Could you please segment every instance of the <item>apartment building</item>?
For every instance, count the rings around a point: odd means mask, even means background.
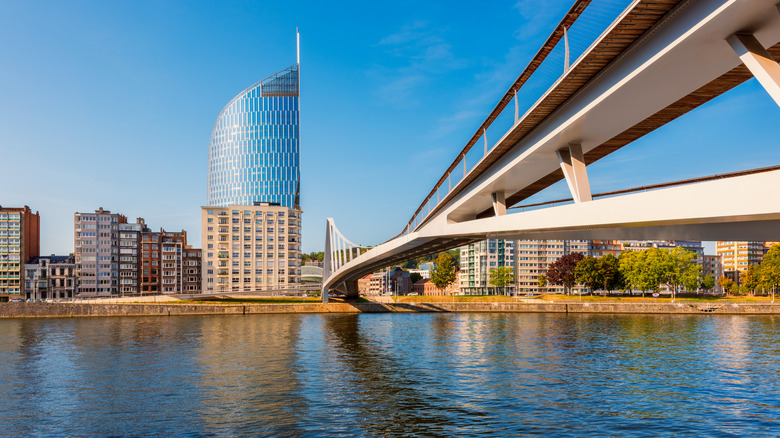
[[[124,215],[113,213],[101,207],[93,213],[74,213],[74,236],[76,275],[78,283],[77,294],[81,296],[102,296],[119,294],[119,225],[127,223],[127,219]]]
[[[718,241],[716,244],[716,250],[717,254],[721,259],[723,273],[739,284],[740,280],[739,273],[747,271],[749,266],[760,264],[765,253],[765,247],[764,242],[748,241]]]
[[[292,209],[273,203],[257,202],[253,205],[230,205],[226,207],[202,207],[203,279],[202,291],[251,291],[300,284],[301,280],[301,218],[302,212],[298,209]]]
[[[465,246],[460,248],[460,271],[458,279],[460,292],[465,295],[489,295],[507,292],[514,293],[514,287],[508,287],[506,291],[499,290],[494,286],[490,285],[490,269],[507,266],[515,270],[515,240],[490,239]]]
[[[38,212],[33,213],[29,207],[25,206],[20,208],[0,206],[0,302],[5,302],[15,298],[21,298],[25,297],[24,268],[23,263],[31,258],[39,256],[40,236],[40,216]]]
[[[75,258],[72,254],[68,256],[59,256],[53,255],[49,256],[33,257],[25,265],[25,290],[24,299],[42,300],[51,299],[66,299],[74,297],[76,288]]]
[[[539,287],[539,276],[547,272],[550,265],[565,255],[573,253],[579,253],[589,257],[592,243],[587,240],[522,240],[516,242],[516,277],[518,294],[541,293],[564,293],[564,287],[547,283],[545,287]],[[586,288],[575,288],[574,293],[587,292]],[[598,250],[603,252],[608,250]]]

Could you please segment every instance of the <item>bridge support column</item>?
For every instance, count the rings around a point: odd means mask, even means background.
[[[502,190],[501,192],[496,192],[492,193],[492,198],[494,214],[496,216],[501,216],[506,214],[506,207],[505,194]]]
[[[736,33],[726,39],[743,63],[780,107],[780,66],[754,36],[753,34],[745,33]]]
[[[560,165],[575,203],[591,201],[592,197],[583,154],[581,144],[577,143],[570,143],[568,148],[558,150],[557,153]]]
[[[329,294],[328,296],[328,294],[329,292],[327,288],[323,288],[322,291],[322,302],[324,303],[328,303]]]

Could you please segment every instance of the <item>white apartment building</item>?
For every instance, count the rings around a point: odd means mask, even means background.
[[[460,268],[459,281],[461,293],[465,295],[489,295],[503,293],[489,284],[490,278],[490,269],[505,266],[515,268],[515,240],[490,239],[465,246],[460,248]],[[505,292],[513,293],[512,288]]]
[[[297,284],[301,283],[301,210],[289,208],[269,203],[257,203],[251,206],[239,205],[230,205],[226,207],[202,207],[202,267],[203,291],[253,291]]]

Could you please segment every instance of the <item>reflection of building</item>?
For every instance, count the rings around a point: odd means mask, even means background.
[[[22,279],[24,272],[23,263],[39,254],[40,217],[38,212],[33,213],[28,206],[21,208],[0,207],[0,301],[7,301],[12,298],[23,298],[25,285]]]
[[[518,293],[523,294],[544,292],[549,293],[564,293],[564,286],[557,286],[549,283],[543,288],[539,286],[539,275],[546,273],[550,265],[565,255],[572,253],[581,253],[585,256],[589,255],[591,243],[586,240],[573,240],[569,241],[559,240],[523,240],[517,242],[516,249],[517,269],[516,267]],[[586,289],[575,288],[574,292],[586,291]]]
[[[253,291],[264,288],[294,285],[301,283],[300,259],[301,255],[301,211],[277,205],[262,204],[253,206],[232,205],[227,207],[202,207],[203,264],[203,290]]]
[[[763,242],[736,241],[718,241],[716,245],[717,255],[721,257],[721,262],[724,275],[728,276],[737,283],[739,283],[739,277],[738,273],[747,271],[750,265],[757,265],[762,261],[764,253],[764,246]]]
[[[515,240],[490,239],[475,243],[460,248],[460,268],[459,281],[460,291],[466,295],[485,295],[503,293],[494,286],[490,285],[490,270],[500,267],[510,267],[515,271]],[[511,292],[512,287],[506,289]]]
[[[50,299],[73,298],[75,294],[75,260],[73,255],[65,256],[52,256],[33,257],[25,265],[25,294],[24,298],[41,300]]]

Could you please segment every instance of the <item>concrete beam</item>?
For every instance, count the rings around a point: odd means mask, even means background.
[[[737,33],[727,37],[727,41],[743,63],[780,107],[780,66],[754,36],[753,34],[745,33]]]
[[[557,151],[558,160],[575,203],[591,201],[592,199],[581,143],[570,143],[568,149],[561,149]]]
[[[501,192],[496,192],[492,193],[493,208],[495,216],[501,216],[506,214],[506,206],[505,195],[503,191],[499,191]]]

